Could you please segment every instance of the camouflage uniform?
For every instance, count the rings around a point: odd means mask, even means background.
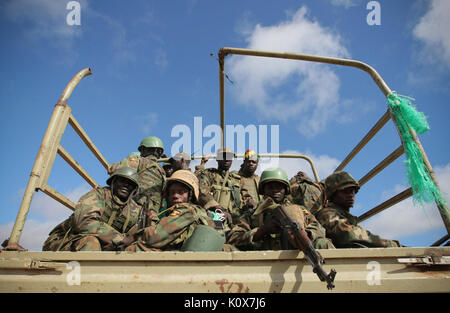
[[[118,167],[128,166],[137,170],[139,177],[139,190],[134,198],[137,203],[143,205],[147,202],[148,209],[158,213],[161,206],[161,198],[166,178],[164,169],[157,162],[157,158],[152,155],[144,157],[130,157],[123,159],[121,162],[110,165],[112,170]]]
[[[44,244],[43,251],[58,251],[56,250],[69,251],[116,250],[127,233],[136,229],[141,211],[141,206],[131,199],[126,202],[122,201],[112,194],[110,187],[97,187],[81,197],[73,214],[66,220],[54,228]]]
[[[375,247],[400,247],[399,241],[384,239],[364,229],[358,225],[356,217],[349,213],[349,210],[341,207],[330,201],[326,207],[319,212],[316,216],[319,221],[326,230],[327,237],[332,239],[335,246],[339,248]]]
[[[280,205],[289,210],[298,210],[299,221],[301,225],[306,231],[313,244],[316,249],[322,249],[335,248],[330,240],[325,237],[325,230],[316,219],[305,207],[293,204],[286,198],[281,204],[277,204],[269,197],[265,197],[259,204],[254,214],[250,217],[242,218],[240,223],[231,229],[227,243],[231,244],[242,250],[276,250],[287,249],[287,239],[282,238],[282,233],[267,235],[261,240],[257,242],[253,242],[253,236],[264,223],[264,219],[267,218],[267,214],[271,214]]]
[[[241,214],[240,210],[243,203],[240,188],[240,176],[234,172],[224,171],[220,172],[217,168],[210,168],[196,172],[199,182],[200,195],[199,196],[199,204],[207,210],[213,209],[215,207],[220,205],[231,214],[234,223],[237,223]]]
[[[169,178],[164,190],[164,198],[167,198],[170,186],[174,182],[182,183],[190,189],[190,203],[182,203],[174,204],[164,212],[167,215],[163,217],[157,223],[149,226],[139,231],[135,236],[138,240],[125,249],[128,251],[143,251],[166,250],[179,250],[183,245],[192,235],[198,225],[206,225],[214,228],[224,237],[226,229],[222,222],[214,219],[214,214],[210,211],[206,211],[195,203],[199,197],[198,178],[189,170],[178,170]]]
[[[260,179],[259,175],[254,174],[250,176],[245,174],[245,172],[241,168],[237,174],[240,176],[240,188],[243,200],[244,199],[248,197],[251,197],[255,203],[257,203],[263,198],[259,195],[258,191],[258,187]]]
[[[326,194],[323,186],[319,183],[315,182],[303,172],[299,171],[295,176],[291,178],[290,182],[291,188],[291,192],[289,196],[288,196],[292,203],[306,207],[312,214],[316,214],[317,212],[321,210],[326,203]]]
[[[336,172],[325,179],[325,184],[328,201],[328,204],[315,215],[318,220],[326,230],[327,237],[332,239],[335,246],[339,248],[379,247],[401,247],[400,243],[395,240],[384,239],[362,228],[357,222],[357,218],[350,213],[350,208],[344,208],[340,206],[332,201],[335,192],[349,187],[356,187],[356,193],[359,189],[359,184],[355,181],[351,175],[346,172]]]
[[[161,218],[159,222],[142,230],[138,235],[140,239],[125,249],[128,251],[159,251],[180,250],[184,242],[191,237],[197,225],[205,225],[213,227],[225,236],[225,229],[219,224],[214,222],[212,213],[206,211],[199,206],[191,203],[177,204],[168,209],[169,215],[165,217]]]

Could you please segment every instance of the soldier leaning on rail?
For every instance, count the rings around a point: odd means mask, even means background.
[[[44,244],[43,251],[89,251],[116,250],[122,244],[126,235],[137,230],[138,224],[143,217],[140,205],[133,200],[133,195],[138,191],[138,176],[135,169],[127,167],[121,167],[114,172],[107,180],[108,187],[99,187],[95,188],[80,198],[76,206],[74,213],[67,219],[52,230]]]
[[[136,202],[142,205],[146,203],[148,206],[149,211],[152,210],[157,213],[161,205],[162,190],[163,190],[166,177],[166,173],[162,167],[157,163],[157,159],[160,158],[164,150],[163,142],[157,137],[153,136],[149,136],[142,140],[138,148],[141,154],[141,157],[125,158],[120,163],[111,164],[110,171],[114,171],[116,168],[125,166],[134,168],[138,171],[140,185],[139,186],[139,190],[134,198]]]
[[[230,172],[229,169],[235,156],[233,151],[227,148],[217,150],[217,158],[218,168],[209,168],[196,171],[199,182],[199,204],[207,210],[211,210],[214,211],[218,209],[226,214],[229,225],[239,222],[239,218],[244,205],[240,189],[240,176],[235,172]]]
[[[205,210],[196,204],[199,195],[198,180],[196,176],[189,170],[178,170],[168,179],[164,192],[164,197],[167,201],[168,205],[168,216],[161,218],[158,223],[145,228],[130,236],[124,239],[124,247],[126,247],[126,251],[162,251],[174,250],[195,251],[219,251],[224,248],[226,227],[224,223],[219,220],[215,219],[213,213]]]
[[[276,207],[281,206],[292,215],[296,217],[296,221],[305,229],[315,248],[320,249],[335,248],[330,240],[325,237],[325,229],[320,225],[316,219],[305,207],[293,204],[286,197],[290,192],[290,185],[287,175],[284,170],[277,168],[267,169],[262,173],[258,189],[259,194],[264,198],[260,201],[254,214],[246,219],[242,218],[240,223],[232,228],[229,235],[228,243],[233,245],[242,250],[270,250],[291,249],[288,237],[283,234],[283,227],[274,216]]]
[[[359,189],[359,185],[348,172],[336,172],[325,179],[325,186],[328,200],[328,204],[316,214],[317,219],[326,229],[327,237],[332,239],[335,246],[339,248],[383,247],[396,247],[403,246],[396,240],[392,240],[384,239],[365,230],[357,224],[357,217],[350,214],[350,208],[354,206],[355,195]]]
[[[324,186],[320,183],[314,182],[305,172],[299,171],[290,181],[291,191],[288,196],[289,200],[295,204],[301,205],[309,209],[311,213],[315,215],[319,211],[321,210],[326,203],[326,194]]]

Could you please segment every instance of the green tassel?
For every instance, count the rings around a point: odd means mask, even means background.
[[[394,92],[387,96],[390,111],[396,118],[398,128],[402,138],[406,159],[406,167],[408,180],[413,192],[413,202],[422,205],[426,202],[430,202],[434,201],[441,205],[446,205],[445,200],[434,182],[425,166],[421,152],[418,146],[412,137],[409,131],[408,126],[420,135],[430,129],[426,117],[422,112],[418,112],[415,107],[411,104],[410,98],[398,95]]]

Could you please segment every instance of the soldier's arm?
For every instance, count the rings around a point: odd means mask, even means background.
[[[192,225],[195,221],[194,215],[188,210],[179,210],[175,209],[169,216],[162,218],[157,224],[144,228],[142,235],[142,241],[144,245],[150,248],[156,248],[160,249],[170,244],[174,244],[181,243],[185,238],[184,234],[190,225]]]
[[[328,211],[328,210],[318,215],[319,221],[326,229],[327,237],[331,238],[337,247],[356,247],[360,246],[373,247],[396,247],[400,246],[397,241],[383,239],[377,235],[375,235],[359,226],[351,223],[346,217],[334,212]]]
[[[76,234],[87,234],[96,236],[100,241],[104,245],[113,243],[115,245],[119,245],[125,236],[106,223],[102,221],[101,217],[104,211],[105,202],[101,192],[97,190],[93,190],[80,200],[77,204],[73,219],[73,232]]]
[[[199,202],[200,206],[201,206],[208,210],[218,206],[220,206],[220,204],[215,200],[214,199],[211,191],[211,187],[212,182],[211,182],[207,172],[203,171],[200,171],[197,176],[199,180]]]
[[[322,249],[335,248],[332,242],[329,238],[326,238],[326,230],[312,214],[308,212],[305,212],[306,231],[313,244],[314,248],[318,249]]]

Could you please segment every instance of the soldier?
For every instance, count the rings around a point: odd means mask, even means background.
[[[261,198],[258,192],[258,186],[260,178],[255,172],[258,166],[259,158],[255,151],[248,149],[244,155],[244,161],[238,173],[241,176],[240,183],[241,192],[244,203],[252,214]]]
[[[168,178],[172,175],[173,171],[174,171],[171,163],[167,161],[168,162],[164,162],[162,166],[165,172],[166,178]]]
[[[320,249],[335,248],[330,240],[325,237],[325,230],[305,207],[291,203],[286,196],[290,194],[290,184],[286,172],[279,168],[271,168],[266,170],[262,173],[258,189],[259,194],[264,196],[262,201],[260,201],[254,214],[246,219],[242,218],[241,223],[232,228],[229,237],[228,243],[233,245],[242,250],[270,250],[291,249],[287,235],[283,230],[283,226],[277,221],[275,209],[281,206],[293,216],[295,216],[297,221],[306,231],[315,248]]]
[[[135,201],[142,205],[146,205],[148,209],[157,212],[161,206],[161,198],[166,176],[164,169],[157,163],[157,159],[160,158],[164,150],[163,142],[157,137],[153,136],[149,136],[142,140],[138,148],[141,156],[137,158],[125,158],[119,163],[113,164],[111,168],[127,166],[135,168],[138,172],[140,185],[137,193],[135,196]]]
[[[401,246],[398,241],[383,239],[363,229],[357,222],[357,217],[350,214],[350,208],[354,206],[355,196],[359,189],[359,183],[355,181],[349,173],[345,172],[335,172],[325,179],[325,184],[326,192],[328,200],[328,204],[316,214],[317,219],[326,229],[327,237],[332,239],[335,246],[339,248],[381,247],[397,247]]]
[[[289,196],[290,201],[296,204],[301,205],[309,209],[311,213],[315,215],[319,211],[321,210],[326,203],[326,195],[324,186],[320,183],[314,182],[305,172],[299,171],[295,176],[291,178],[290,182],[291,188],[291,192]]]
[[[200,191],[199,200],[199,204],[207,210],[220,210],[226,214],[229,224],[238,223],[243,203],[240,191],[240,177],[237,173],[228,171],[235,156],[233,150],[226,148],[217,150],[217,157],[218,168],[210,168],[197,171],[196,174],[199,180]]]
[[[95,188],[80,198],[76,206],[74,213],[66,220],[54,228],[45,242],[43,247],[43,251],[88,251],[117,250],[117,247],[121,245],[126,235],[137,230],[139,220],[143,218],[141,207],[132,199],[138,188],[138,176],[135,169],[127,167],[123,167],[116,170],[107,180],[108,187],[99,187]]]
[[[225,233],[224,224],[219,221],[214,221],[214,217],[212,213],[205,210],[196,204],[199,196],[198,179],[191,171],[185,170],[178,170],[168,179],[164,192],[164,196],[167,200],[168,206],[168,216],[161,219],[158,223],[145,228],[135,234],[130,236],[124,240],[124,246],[127,246],[126,251],[149,251],[170,250],[199,251],[212,250],[217,251],[221,250],[225,242]]]
[[[188,153],[184,152],[179,152],[169,159],[169,162],[172,166],[174,172],[178,170],[190,170],[189,166],[191,161],[191,157]]]

